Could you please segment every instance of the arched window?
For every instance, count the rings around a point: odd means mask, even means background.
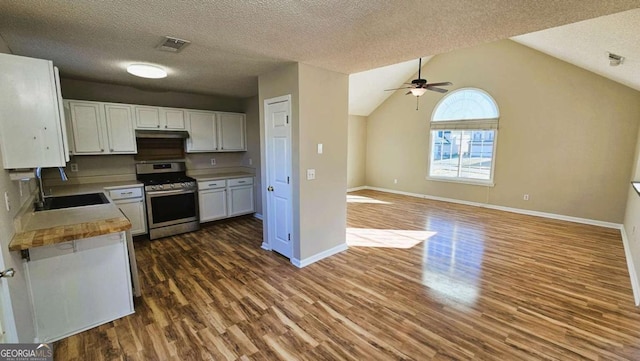
[[[485,91],[475,88],[461,88],[450,93],[439,101],[434,110],[430,124],[431,136],[429,171],[429,179],[438,180],[460,181],[469,183],[488,184],[493,185],[493,174],[499,115],[499,109],[494,99]]]

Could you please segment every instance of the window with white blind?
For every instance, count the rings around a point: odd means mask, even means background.
[[[493,185],[493,173],[495,161],[495,153],[498,129],[499,112],[496,102],[487,92],[476,88],[461,88],[450,93],[439,101],[434,110],[430,124],[430,136],[431,134],[429,165],[429,179],[438,180],[454,181],[487,185]]]

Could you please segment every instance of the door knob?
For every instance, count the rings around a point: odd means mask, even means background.
[[[273,186],[270,186],[266,189],[269,191],[274,191],[274,190]]]

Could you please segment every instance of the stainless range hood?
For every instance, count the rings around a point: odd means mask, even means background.
[[[184,139],[189,138],[189,134],[187,131],[183,131],[175,130],[177,131],[161,130],[136,130],[135,133],[136,138],[145,138],[168,139]]]

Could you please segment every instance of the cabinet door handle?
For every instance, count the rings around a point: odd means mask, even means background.
[[[245,181],[237,181],[239,182],[236,182],[240,184],[245,183]]]
[[[104,152],[104,149],[99,150],[102,152]]]
[[[157,128],[160,128],[160,125],[158,123]]]
[[[114,150],[115,149],[111,148],[110,151],[113,152]]]
[[[169,127],[167,126],[166,124],[164,127],[165,129]]]

